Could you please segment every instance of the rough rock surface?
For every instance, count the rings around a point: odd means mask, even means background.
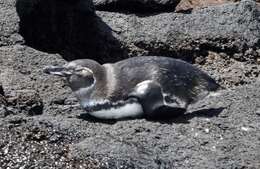
[[[51,26],[56,34],[55,29],[63,30],[62,26],[55,27],[58,19],[53,18],[53,26],[49,25],[48,17],[42,24],[40,14],[25,25],[17,13],[17,6],[14,0],[0,0],[0,124],[0,168],[210,168],[260,168],[260,109],[259,46],[259,12],[253,1],[244,1],[240,3],[206,8],[197,10],[190,14],[164,14],[141,17],[115,13],[99,12],[98,15],[104,16],[104,22],[100,19],[97,23],[101,23],[111,30],[117,30],[109,36],[119,45],[124,45],[125,54],[121,58],[143,53],[136,50],[132,50],[133,46],[131,42],[150,43],[149,54],[156,53],[156,48],[160,51],[165,51],[163,44],[156,47],[149,41],[155,37],[166,37],[162,30],[181,31],[180,26],[185,30],[194,31],[190,36],[194,43],[183,43],[184,46],[178,46],[178,42],[187,36],[174,36],[176,40],[172,40],[172,35],[164,44],[176,42],[174,52],[160,52],[159,54],[177,53],[187,45],[194,44],[187,51],[196,53],[193,62],[217,79],[227,89],[220,91],[219,95],[210,96],[191,106],[185,115],[175,119],[151,121],[144,119],[117,121],[100,121],[87,117],[68,87],[63,80],[43,74],[42,68],[47,65],[65,63],[64,58],[71,59],[77,55],[69,50],[74,44],[78,52],[87,52],[88,46],[83,50],[67,35],[68,40],[60,46],[56,44],[50,30],[44,29],[43,25]],[[92,50],[92,58],[97,57],[97,61],[106,56],[103,61],[116,59],[109,53],[100,56]],[[168,15],[173,17],[165,26],[157,27],[162,18]],[[20,31],[22,25],[30,30],[35,39],[31,39]],[[135,29],[125,23],[132,24],[131,19],[126,22],[124,18],[136,18]],[[108,43],[105,52],[110,51],[112,46],[120,52],[116,45]],[[54,37],[63,39],[68,32],[62,32]],[[106,33],[99,28],[96,32],[106,37]],[[206,45],[201,45],[203,37],[206,44],[211,44],[210,48]],[[219,35],[217,41],[212,40],[218,31]],[[55,50],[47,50],[54,44]],[[66,17],[59,16],[67,23]],[[41,47],[41,39],[46,48]],[[39,0],[26,2],[43,2]],[[149,49],[138,47],[144,51]],[[54,52],[59,52],[59,54],[50,54]],[[233,38],[228,42],[229,36]],[[217,47],[223,45],[224,49]],[[46,1],[48,5],[52,1]],[[151,35],[147,34],[151,29]],[[199,41],[194,41],[197,37]]]
[[[217,53],[210,51],[209,51],[207,56],[205,57],[197,57],[195,60],[195,64],[202,69],[210,73],[211,77],[212,76],[220,83],[224,86],[228,87],[237,86],[245,84],[249,84],[255,82],[258,78],[259,80],[260,65],[256,63],[240,62],[224,53]]]
[[[22,111],[1,116],[0,125],[0,135],[1,139],[0,146],[0,162],[3,167],[17,168],[23,166],[65,168],[73,167],[106,168],[124,167],[129,168],[205,168],[209,165],[213,168],[258,168],[260,163],[259,145],[259,134],[260,106],[259,99],[260,80],[252,84],[221,91],[219,96],[212,96],[190,107],[189,111],[185,116],[166,121],[148,121],[144,119],[114,122],[110,121],[97,121],[80,115],[85,113],[79,106],[71,92],[60,78],[50,77],[42,73],[42,69],[45,65],[65,62],[60,56],[47,54],[22,45],[0,47],[0,54],[4,62],[0,65],[1,79],[7,101],[12,94],[19,95],[19,91],[36,90],[44,103],[43,114],[28,115],[26,111]],[[1,110],[1,114],[5,113]]]
[[[57,4],[50,8],[45,6],[41,7],[45,10],[38,10],[38,8],[32,8],[27,15],[21,15],[23,5],[17,5],[17,10],[20,17],[20,31],[25,39],[27,45],[43,51],[62,54],[66,59],[85,58],[94,58],[102,62],[114,61],[131,56],[142,55],[161,55],[180,58],[193,61],[195,57],[208,55],[208,51],[219,52],[223,52],[235,57],[239,60],[246,60],[255,61],[259,54],[259,42],[260,35],[259,8],[254,1],[242,1],[239,3],[232,3],[216,6],[212,6],[196,10],[189,14],[173,13],[164,13],[151,16],[140,16],[133,14],[124,14],[109,12],[97,12],[96,18],[92,12],[85,14],[77,11],[77,7],[71,8],[75,10],[64,9]],[[45,18],[44,22],[37,18]]]
[[[259,15],[259,9],[253,1],[244,1],[240,3],[226,4],[218,6],[209,7],[194,11],[190,14],[165,13],[147,17],[142,17],[134,15],[129,15],[106,12],[96,12],[102,18],[104,22],[108,24],[114,31],[118,33],[121,39],[129,48],[129,55],[160,55],[173,56],[183,58],[187,58],[191,60],[198,55],[207,55],[208,50],[219,52],[224,52],[231,55],[240,54],[239,60],[251,59],[248,57],[243,58],[245,51],[252,49],[259,49],[260,28]],[[252,51],[251,55],[254,59],[259,56],[257,53]]]

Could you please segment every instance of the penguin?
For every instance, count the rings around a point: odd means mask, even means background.
[[[107,63],[102,65],[93,60],[87,59],[81,59],[72,61],[62,66],[48,66],[43,69],[45,73],[63,77],[67,80],[69,86],[74,93],[83,108],[90,115],[100,119],[118,119],[143,117],[150,118],[162,116],[164,112],[171,113],[172,115],[183,114],[189,105],[205,97],[211,92],[217,91],[221,86],[212,78],[203,71],[184,61],[168,57],[158,56],[140,56],[130,58],[113,63]]]

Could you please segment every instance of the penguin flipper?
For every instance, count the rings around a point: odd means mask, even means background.
[[[162,91],[160,84],[151,80],[146,80],[139,83],[135,86],[133,90],[128,96],[129,97],[133,97],[138,99],[143,108],[144,113],[146,116],[150,116],[157,108],[164,105],[164,101]]]
[[[145,116],[148,118],[160,118],[165,116],[166,117],[175,117],[184,114],[185,111],[186,113],[186,109],[178,105],[178,103],[174,104],[167,104],[164,99],[162,91],[162,89],[159,83],[149,80],[147,80],[137,84],[134,89],[129,95],[129,97],[134,97],[138,99],[142,106],[144,111]]]

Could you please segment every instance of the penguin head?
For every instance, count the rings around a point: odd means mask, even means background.
[[[77,91],[81,89],[86,88],[84,89],[91,88],[95,83],[95,78],[93,72],[90,68],[83,66],[79,64],[75,64],[75,62],[71,62],[67,64],[66,64],[63,66],[48,66],[44,68],[44,73],[50,74],[66,78],[70,87],[73,91]]]

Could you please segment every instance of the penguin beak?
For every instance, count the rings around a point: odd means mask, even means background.
[[[72,74],[68,69],[62,66],[48,66],[44,68],[43,71],[44,73],[54,75],[63,77],[67,77]]]

